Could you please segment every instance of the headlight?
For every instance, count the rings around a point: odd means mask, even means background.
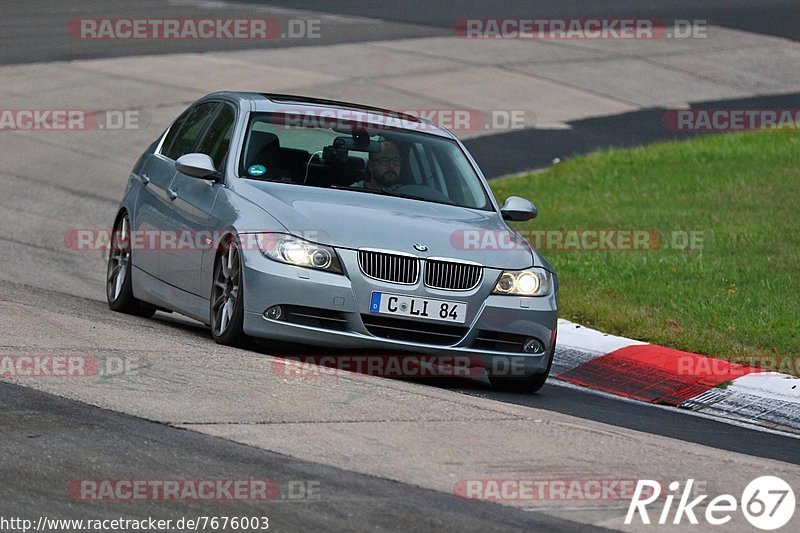
[[[549,271],[539,268],[532,268],[522,271],[504,271],[499,278],[493,290],[493,294],[528,296],[543,296],[550,293],[552,285],[552,275]]]
[[[336,252],[330,247],[310,242],[291,235],[275,233],[264,233],[259,235],[257,240],[259,248],[263,254],[272,259],[292,265],[323,270],[330,272],[339,273],[343,272]]]

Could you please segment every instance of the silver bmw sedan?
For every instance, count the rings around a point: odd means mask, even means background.
[[[485,369],[494,387],[534,392],[543,386],[551,367],[556,341],[558,281],[551,265],[505,222],[535,218],[535,206],[520,197],[509,197],[500,208],[478,167],[461,142],[447,129],[411,115],[357,104],[288,95],[222,92],[208,95],[191,105],[146,149],[134,166],[113,227],[107,275],[107,296],[110,309],[149,317],[157,310],[174,311],[208,324],[217,343],[239,346],[249,337],[346,350],[368,350],[467,357]]]

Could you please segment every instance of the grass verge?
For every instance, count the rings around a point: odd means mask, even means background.
[[[637,148],[600,151],[561,163],[543,172],[497,179],[490,183],[498,200],[514,194],[532,200],[540,210],[538,219],[513,226],[528,236],[557,270],[559,276],[561,316],[610,333],[798,375],[800,363],[800,135],[796,130],[774,130],[705,136],[686,141],[661,143]],[[625,247],[619,236],[637,230],[640,249],[595,249],[594,231],[616,231],[611,247]]]

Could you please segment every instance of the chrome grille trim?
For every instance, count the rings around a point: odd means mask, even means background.
[[[483,274],[483,268],[481,264],[445,258],[427,258],[425,266],[424,282],[427,287],[444,290],[459,291],[466,291],[474,289],[481,283]]]
[[[469,291],[480,285],[483,275],[483,265],[467,261],[438,257],[421,259],[411,254],[386,250],[370,249],[357,250],[359,268],[364,275],[375,280],[405,285],[413,285],[417,283],[420,273],[420,262],[425,261],[424,283],[426,287],[443,290],[454,291]]]
[[[381,281],[406,285],[413,285],[417,283],[420,269],[419,260],[415,255],[371,249],[359,249],[358,254],[359,268],[364,275],[370,278]]]

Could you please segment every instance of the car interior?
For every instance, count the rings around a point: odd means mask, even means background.
[[[326,188],[348,188],[359,182],[368,181],[370,176],[367,164],[370,152],[380,152],[382,139],[390,141],[398,148],[401,165],[397,182],[400,187],[390,192],[396,195],[449,204],[469,206],[481,209],[490,209],[491,205],[477,180],[468,181],[462,177],[465,172],[472,172],[467,163],[458,168],[457,158],[445,151],[450,149],[457,153],[457,148],[422,134],[412,134],[385,129],[368,131],[348,124],[335,128],[288,127],[275,122],[274,116],[256,116],[249,124],[239,168],[239,176],[250,179],[279,182]]]
[[[244,159],[244,174],[249,178],[288,182],[322,187],[339,186],[348,186],[367,177],[365,157],[353,156],[346,152],[326,157],[323,151],[312,153],[303,149],[281,147],[279,138],[275,133],[252,130]],[[246,171],[255,165],[260,165],[266,169],[263,175],[254,176]]]

